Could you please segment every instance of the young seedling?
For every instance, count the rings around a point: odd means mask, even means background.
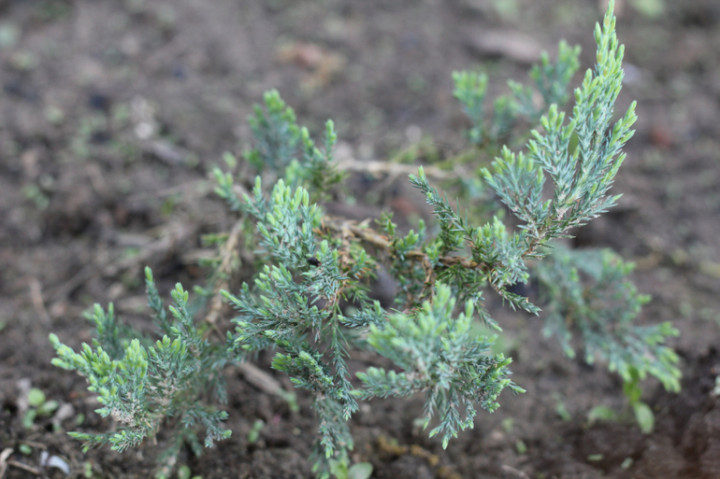
[[[557,336],[569,357],[581,348],[586,362],[603,361],[629,385],[653,375],[669,390],[679,389],[677,357],[664,341],[677,333],[670,325],[639,326],[633,323],[645,299],[626,278],[632,268],[610,252],[565,251],[550,245],[609,209],[620,198],[609,191],[626,154],[621,151],[633,133],[635,103],[617,118],[614,104],[621,90],[623,49],[616,37],[612,1],[601,25],[595,26],[596,66],[587,70],[567,112],[561,109],[572,74],[577,68],[578,50],[561,43],[557,63],[545,56],[530,75],[544,103],[536,106],[532,89],[512,82],[510,95],[496,102],[491,122],[483,111],[486,76],[458,72],[455,92],[473,123],[468,136],[477,147],[497,152],[490,168],[478,169],[478,181],[498,198],[502,208],[491,218],[479,219],[470,208],[462,210],[434,185],[422,167],[409,179],[430,204],[436,221],[401,235],[389,214],[374,225],[327,216],[320,205],[343,178],[332,157],[337,137],[331,120],[319,146],[276,92],[268,92],[249,123],[256,139],[243,168],[255,167],[259,175],[251,186],[230,173],[214,169],[218,193],[239,218],[231,233],[213,237],[221,246],[209,286],[203,289],[213,309],[204,319],[192,316],[188,293],[179,283],[171,293],[171,306],[164,305],[150,270],[146,269],[147,294],[159,339],[135,336],[119,326],[112,307],[96,306],[92,316],[98,337],[77,352],[50,336],[57,355],[54,365],[83,374],[102,406],[97,412],[117,422],[111,433],[71,432],[89,446],[106,444],[120,453],[167,429],[168,450],[160,470],[167,473],[184,443],[198,453],[230,435],[221,406],[226,398],[223,369],[254,358],[259,351],[273,351],[272,366],[312,398],[318,426],[312,461],[317,477],[367,477],[368,466],[349,465],[353,441],[349,421],[363,399],[422,395],[425,401],[420,423],[445,446],[464,429],[473,427],[478,408],[491,412],[499,407],[502,390],[523,391],[511,378],[511,359],[492,348],[503,326],[492,315],[485,297],[496,294],[513,309],[538,316],[544,306],[545,333]],[[398,294],[390,308],[370,297],[370,286],[381,267],[396,279]],[[253,252],[258,267],[251,282],[229,292],[227,279],[239,270],[238,248]],[[353,374],[347,360],[358,350],[377,355],[376,365]],[[540,124],[536,130],[515,136],[519,117]],[[536,299],[519,294],[519,286],[532,280],[539,292]],[[220,296],[236,311],[228,321],[218,314]],[[500,144],[524,144],[520,152]],[[235,168],[241,163],[229,156],[227,163]],[[474,328],[478,320],[491,329]],[[518,442],[519,454],[527,447]]]
[[[59,403],[55,400],[48,400],[44,392],[37,388],[31,388],[28,392],[26,399],[29,407],[23,419],[23,424],[25,428],[32,428],[37,418],[42,417],[46,417],[52,414],[59,407]]]

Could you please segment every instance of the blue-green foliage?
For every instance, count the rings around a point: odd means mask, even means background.
[[[598,47],[595,71],[588,69],[582,84],[575,92],[575,105],[569,121],[565,123],[565,114],[558,111],[557,105],[551,105],[547,114],[540,118],[544,133],[534,130],[528,145],[528,153],[512,153],[506,148],[494,163],[493,172],[485,170],[484,174],[488,183],[493,187],[503,202],[519,218],[528,246],[528,254],[538,255],[537,248],[551,239],[563,236],[568,229],[582,225],[614,205],[619,196],[607,196],[616,174],[626,155],[620,150],[633,134],[632,126],[636,119],[634,102],[622,118],[613,123],[614,105],[622,86],[623,72],[622,67],[623,47],[618,43],[615,31],[615,18],[608,12],[602,27],[596,26],[595,36]],[[543,188],[547,176],[553,183],[553,197],[543,201]],[[578,144],[575,148],[570,147],[573,136]]]
[[[334,185],[342,181],[344,175],[337,170],[334,165],[333,149],[337,141],[337,137],[332,120],[326,121],[323,149],[318,148],[305,127],[301,129],[302,146],[301,151],[301,161],[294,161],[286,171],[286,178],[294,184],[302,184],[313,194],[312,198],[317,201],[327,199]]]
[[[298,144],[301,138],[301,131],[296,122],[296,117],[294,112],[281,98],[276,89],[264,93],[265,112],[261,106],[255,106],[254,115],[249,118],[249,122],[255,141],[255,148],[246,153],[246,159],[259,170],[267,168],[277,171],[281,171],[286,167],[296,158]]]
[[[388,247],[390,260],[390,273],[397,279],[400,292],[395,299],[396,306],[402,308],[410,307],[419,303],[427,293],[427,285],[426,280],[430,270],[430,264],[422,261],[412,261],[409,257],[417,252],[424,239],[426,234],[424,222],[420,219],[418,231],[410,230],[404,237],[396,234],[397,225],[393,222],[390,214],[384,214],[378,222],[382,230],[390,240]]]
[[[473,144],[481,144],[485,139],[485,125],[486,117],[484,109],[487,90],[488,78],[486,74],[466,71],[452,73],[455,85],[454,96],[461,104],[472,125],[469,131],[467,132],[468,138]]]
[[[294,190],[281,180],[275,185],[268,199],[264,197],[259,179],[251,196],[244,197],[244,211],[255,219],[261,248],[258,254],[266,257],[266,263],[255,279],[254,289],[245,283],[237,296],[225,291],[225,296],[238,312],[238,316],[232,320],[236,326],[234,344],[237,351],[249,352],[272,347],[278,350],[273,361],[273,368],[288,374],[295,385],[316,393],[315,409],[320,420],[319,436],[317,444],[318,472],[329,470],[329,461],[338,452],[352,447],[352,439],[346,422],[357,408],[346,364],[348,339],[344,324],[358,319],[345,319],[339,302],[348,298],[363,299],[365,287],[360,281],[371,263],[366,253],[351,255],[350,251],[343,251],[330,247],[328,240],[319,239],[316,231],[321,225],[322,213],[318,206],[310,203],[308,192],[301,186]],[[366,317],[372,316],[375,308],[368,302],[360,314]],[[342,267],[341,253],[352,259],[352,266]]]
[[[258,171],[283,172],[285,181],[292,186],[305,185],[313,200],[327,199],[333,186],[340,182],[345,176],[334,167],[333,149],[337,141],[337,136],[332,119],[326,122],[322,149],[317,146],[306,127],[300,126],[296,121],[296,114],[282,99],[275,89],[264,94],[264,108],[255,105],[254,114],[248,119],[256,146],[246,153],[246,158]],[[218,193],[228,200],[235,198],[227,188],[232,183],[230,178],[215,169],[214,173],[219,180]],[[235,210],[239,209],[239,203],[231,203],[231,207]]]
[[[234,292],[222,291],[223,298],[236,309],[226,341],[209,341],[209,325],[199,325],[188,311],[188,295],[179,284],[172,292],[173,305],[166,309],[147,269],[148,302],[162,338],[155,342],[118,327],[111,306],[105,311],[97,305],[93,315],[99,337],[77,353],[50,336],[58,355],[53,364],[82,374],[103,405],[97,412],[116,419],[120,428],[109,434],[77,433],[77,437],[123,450],[157,434],[163,424],[178,427],[170,451],[175,454],[186,439],[199,450],[194,430],[200,425],[206,430],[206,445],[230,435],[221,425],[225,414],[205,405],[204,399],[223,400],[222,366],[254,357],[261,350],[274,350],[272,368],[288,375],[292,384],[311,393],[319,425],[312,469],[321,477],[346,470],[353,442],[348,423],[360,399],[424,394],[424,425],[433,425],[430,436],[440,435],[444,446],[462,430],[472,427],[477,408],[496,410],[502,390],[523,391],[510,380],[510,359],[490,351],[495,337],[474,334],[470,324],[477,319],[502,332],[485,303],[486,294],[497,294],[513,308],[539,315],[541,309],[514,287],[537,276],[546,310],[546,332],[557,335],[569,356],[580,346],[587,361],[602,360],[622,377],[639,419],[648,415],[639,398],[638,381],[649,375],[659,378],[670,391],[678,389],[677,357],[664,342],[677,333],[670,325],[638,326],[632,324],[646,299],[625,279],[631,268],[610,253],[550,252],[549,243],[607,210],[619,198],[608,193],[624,157],[621,149],[633,133],[634,103],[620,119],[614,121],[614,105],[622,84],[622,46],[618,45],[611,3],[602,26],[596,26],[597,64],[575,91],[575,104],[567,120],[556,104],[565,101],[567,86],[577,66],[578,49],[561,43],[555,65],[545,55],[530,75],[544,103],[536,107],[533,89],[511,84],[512,95],[496,101],[493,123],[485,121],[484,105],[487,77],[469,73],[455,73],[456,93],[474,124],[469,138],[498,154],[491,168],[482,170],[481,177],[514,217],[513,226],[499,215],[477,225],[428,180],[422,168],[409,181],[424,194],[438,224],[399,234],[389,214],[378,220],[378,228],[327,216],[317,202],[329,197],[331,188],[343,177],[334,167],[332,150],[337,140],[332,121],[327,121],[321,149],[276,92],[268,92],[250,120],[256,146],[246,157],[272,187],[266,190],[258,176],[250,194],[234,175],[215,168],[216,191],[236,214],[259,265],[251,280]],[[521,115],[540,123],[542,130],[533,130],[524,152],[494,148]],[[395,278],[399,291],[392,310],[369,297],[370,283],[381,266]],[[358,372],[355,386],[347,361],[357,349],[377,354],[385,365]]]
[[[205,430],[205,447],[211,447],[214,441],[230,437],[230,431],[221,427],[226,413],[204,405],[205,399],[224,402],[225,392],[223,380],[220,374],[228,359],[222,348],[211,344],[203,336],[188,313],[188,293],[178,284],[171,294],[175,303],[169,307],[170,319],[159,298],[150,269],[145,269],[148,294],[158,327],[166,333],[161,339],[154,342],[149,338],[130,338],[121,336],[111,304],[106,311],[96,304],[92,317],[99,334],[91,346],[83,343],[80,353],[61,343],[55,334],[49,337],[59,357],[53,359],[54,366],[77,371],[87,379],[90,391],[95,393],[103,407],[97,410],[98,414],[111,417],[120,424],[115,432],[104,434],[72,433],[74,437],[85,440],[88,446],[94,444],[110,444],[113,449],[119,451],[138,445],[147,437],[154,438],[166,418],[174,418],[186,428],[172,447],[180,447],[185,439],[195,443],[194,425],[199,422]]]
[[[411,175],[410,182],[425,194],[427,202],[432,206],[440,224],[440,232],[434,244],[430,245],[427,249],[430,260],[439,277],[450,281],[455,293],[463,297],[471,297],[490,284],[513,308],[518,307],[532,313],[536,313],[540,310],[524,298],[510,293],[506,288],[520,282],[525,282],[528,277],[527,269],[523,258],[527,253],[527,245],[520,233],[510,234],[502,221],[495,216],[492,222],[481,226],[471,226],[450,204],[446,197],[442,196],[429,183],[421,166],[418,176]],[[464,263],[456,260],[469,251],[470,257]],[[483,315],[488,323],[495,324],[488,315]],[[444,252],[445,256],[435,256]]]
[[[357,375],[366,387],[357,393],[362,398],[397,396],[409,396],[418,392],[426,393],[424,426],[427,427],[436,415],[440,423],[430,433],[430,437],[441,433],[443,448],[461,430],[472,427],[477,404],[492,413],[498,406],[497,397],[504,388],[509,386],[516,392],[523,391],[509,380],[510,371],[506,368],[512,361],[501,354],[494,355],[490,350],[494,338],[473,336],[471,329],[474,314],[472,301],[465,302],[465,311],[454,318],[455,300],[448,286],[437,282],[433,300],[424,302],[420,310],[412,313],[396,313],[388,315],[386,322],[381,325],[371,325],[367,341],[374,351],[390,360],[401,372],[373,367]]]
[[[538,118],[553,104],[564,104],[568,98],[567,88],[573,76],[579,67],[580,46],[569,46],[565,41],[561,41],[558,46],[557,61],[552,64],[546,51],[542,53],[540,64],[533,65],[529,75],[537,91],[542,98],[542,104],[539,108],[533,100],[534,92],[533,88],[525,86],[511,80],[507,84],[513,93],[517,113],[533,120]]]
[[[488,76],[483,72],[461,71],[452,73],[455,86],[454,96],[461,104],[472,125],[467,132],[468,138],[472,144],[496,146],[504,141],[522,116],[534,124],[552,104],[564,104],[567,100],[567,89],[572,77],[579,67],[580,46],[571,47],[562,40],[558,47],[557,61],[552,64],[547,53],[543,51],[540,64],[532,66],[530,76],[534,87],[526,86],[511,80],[508,84],[512,94],[498,97],[494,102],[492,115],[486,111],[486,103]],[[542,102],[534,100],[537,95],[541,96]]]
[[[607,363],[610,370],[618,373],[625,383],[635,384],[649,374],[659,379],[668,390],[678,391],[680,373],[677,367],[678,358],[675,352],[663,344],[668,336],[677,336],[677,330],[669,323],[640,326],[635,321],[642,305],[649,301],[649,297],[638,293],[636,288],[627,278],[633,268],[632,264],[623,262],[617,255],[608,250],[574,251],[555,249],[550,257],[536,267],[543,302],[547,304],[544,309],[544,334],[556,336],[560,341],[564,351],[571,357],[575,356],[575,343],[583,348],[585,361],[592,364],[597,360]]]

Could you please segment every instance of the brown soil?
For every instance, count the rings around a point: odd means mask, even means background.
[[[60,458],[71,467],[71,477],[150,477],[155,448],[118,455],[102,449],[84,453],[66,430],[104,430],[110,425],[98,417],[81,378],[50,365],[49,331],[74,346],[91,339],[91,329],[81,314],[94,303],[114,302],[121,317],[143,328],[142,266],[151,265],[165,293],[178,280],[189,286],[202,283],[206,272],[197,267],[203,233],[227,229],[231,221],[213,195],[207,172],[228,151],[241,152],[250,141],[246,117],[266,89],[277,88],[305,124],[318,128],[331,116],[339,129],[342,153],[363,160],[382,160],[426,135],[436,138],[442,151],[456,149],[461,140],[462,116],[452,97],[451,71],[479,66],[491,73],[493,93],[502,93],[505,78],[523,80],[537,44],[552,52],[559,38],[583,45],[583,66],[593,62],[591,28],[601,15],[597,0],[450,0],[344,1],[173,0],[0,0],[0,263],[0,472],[0,478],[67,477],[58,469],[41,465],[43,452]],[[640,290],[654,296],[640,318],[648,323],[671,320],[682,334],[674,344],[682,358],[683,392],[671,395],[649,380],[644,398],[656,413],[655,432],[644,436],[631,422],[587,424],[587,410],[599,404],[623,408],[620,382],[601,367],[589,367],[565,359],[555,341],[541,339],[539,321],[517,316],[502,320],[512,336],[515,380],[529,391],[521,396],[504,395],[497,413],[479,415],[474,430],[463,434],[445,450],[412,425],[421,401],[376,401],[364,406],[351,423],[358,442],[353,460],[372,462],[376,478],[720,478],[720,399],[712,393],[720,368],[720,187],[720,4],[712,0],[663,1],[667,11],[657,19],[641,13],[627,0],[619,20],[619,36],[626,45],[627,83],[620,102],[638,99],[639,122],[615,190],[624,193],[620,206],[579,233],[576,246],[610,246],[638,264],[634,277]],[[308,456],[315,428],[307,399],[300,398],[301,412],[293,414],[283,400],[262,393],[230,371],[229,425],[234,435],[198,459],[184,453],[179,460],[204,478],[242,477],[309,478]],[[408,215],[422,199],[398,181],[375,184],[363,207],[375,214],[371,201]],[[63,418],[41,417],[25,428],[24,386],[38,387],[70,412]],[[258,417],[267,423],[256,443],[247,441],[248,431]],[[504,36],[499,48],[483,34],[491,30]]]

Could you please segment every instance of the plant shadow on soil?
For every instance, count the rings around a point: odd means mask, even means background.
[[[109,423],[100,419],[81,378],[50,366],[49,331],[74,346],[92,339],[82,312],[95,303],[115,302],[120,317],[145,330],[142,268],[148,263],[165,293],[179,280],[189,287],[203,282],[201,235],[230,227],[230,220],[212,194],[206,173],[228,151],[241,152],[249,140],[246,117],[266,89],[277,88],[305,123],[318,129],[328,117],[336,120],[344,153],[362,159],[382,159],[428,135],[438,139],[439,149],[451,152],[461,142],[462,116],[452,97],[451,70],[480,66],[491,72],[492,94],[501,93],[505,78],[523,80],[535,44],[552,51],[560,37],[583,45],[583,66],[592,62],[591,27],[601,16],[597,1],[529,0],[486,2],[476,0],[368,2],[215,1],[28,1],[0,0],[0,80],[3,106],[0,126],[0,478],[67,477],[60,469],[41,465],[43,453],[60,458],[75,477],[150,477],[158,447],[118,455],[105,450],[81,451],[81,445],[66,436],[68,429],[107,430]],[[644,436],[632,423],[587,423],[586,414],[595,405],[623,408],[621,383],[600,366],[590,367],[565,359],[555,341],[541,339],[539,320],[503,315],[503,326],[513,337],[514,379],[529,392],[520,396],[504,395],[495,415],[479,414],[474,430],[461,434],[445,451],[413,424],[422,407],[421,399],[376,401],[363,406],[351,423],[357,440],[353,460],[372,462],[375,478],[469,478],[720,477],[720,399],[712,393],[720,368],[719,338],[720,312],[720,147],[720,5],[710,0],[658,1],[666,13],[656,18],[625,3],[619,19],[619,37],[626,44],[627,84],[620,103],[638,99],[640,119],[615,191],[625,193],[619,207],[579,232],[573,246],[612,247],[638,264],[633,280],[655,299],[642,312],[642,322],[672,321],[682,334],[674,345],[683,359],[683,392],[671,395],[649,381],[644,398],[657,415],[654,432]],[[285,400],[262,393],[230,371],[229,424],[234,436],[198,458],[184,452],[179,459],[204,478],[241,477],[302,478],[311,476],[307,459],[316,427],[307,399],[300,394],[300,413],[293,413]],[[402,181],[375,181],[361,175],[353,178],[375,203],[352,207],[357,216],[376,216],[382,208],[393,208],[397,216],[422,216],[421,198]],[[28,407],[22,389],[28,384],[45,392],[65,413],[37,417],[31,425],[22,425]],[[519,49],[496,48],[476,35],[492,28]],[[256,442],[247,439],[256,418],[266,422]]]

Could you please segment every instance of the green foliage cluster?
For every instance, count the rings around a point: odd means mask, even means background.
[[[646,298],[626,279],[632,268],[610,252],[566,251],[549,245],[613,206],[619,197],[608,193],[625,156],[621,149],[633,134],[634,104],[617,120],[613,108],[621,88],[623,47],[617,41],[611,4],[602,24],[596,27],[597,65],[587,71],[568,115],[560,110],[573,72],[577,69],[579,49],[561,42],[555,64],[546,55],[530,74],[543,103],[535,103],[535,89],[510,83],[511,94],[495,103],[493,120],[488,122],[483,107],[488,77],[478,73],[457,73],[455,93],[473,123],[468,136],[474,144],[502,142],[521,116],[541,127],[531,132],[524,151],[515,152],[504,146],[481,177],[515,219],[510,222],[497,215],[478,225],[431,183],[422,167],[409,181],[424,194],[437,222],[402,235],[388,214],[373,226],[326,216],[320,204],[344,177],[334,166],[332,150],[337,138],[332,121],[327,122],[321,148],[296,121],[295,114],[274,91],[266,94],[250,121],[256,145],[245,157],[260,173],[250,192],[230,172],[214,171],[218,193],[235,213],[259,266],[251,282],[220,294],[235,311],[220,340],[212,334],[219,327],[191,316],[188,293],[179,284],[171,293],[173,305],[164,306],[149,269],[145,271],[149,302],[160,340],[140,335],[116,323],[112,305],[106,310],[97,305],[92,315],[98,337],[77,352],[50,336],[58,355],[53,364],[83,374],[102,405],[99,414],[112,417],[119,425],[112,433],[72,433],[89,444],[108,444],[119,452],[156,436],[161,429],[176,430],[167,457],[172,458],[187,441],[199,452],[198,430],[205,430],[205,447],[231,435],[223,426],[226,413],[217,408],[225,399],[223,368],[254,358],[259,351],[274,351],[273,367],[310,394],[319,425],[312,462],[318,477],[347,477],[353,440],[348,423],[360,401],[379,397],[425,395],[422,423],[441,439],[444,448],[459,431],[472,427],[477,409],[496,410],[502,390],[524,391],[511,380],[510,359],[491,348],[502,329],[489,310],[485,295],[497,294],[512,307],[537,316],[544,307],[545,334],[557,336],[569,357],[582,347],[586,362],[602,361],[622,378],[634,404],[640,404],[638,382],[650,374],[671,390],[679,389],[677,357],[664,341],[677,332],[669,325],[638,326],[633,323]],[[370,296],[370,287],[381,266],[396,278],[399,292],[392,307],[385,308]],[[348,361],[356,350],[376,354],[377,365],[352,373]],[[517,293],[517,285],[531,281],[538,285],[540,294],[532,299]],[[479,320],[495,329],[493,335],[472,326]],[[635,413],[648,413],[639,405]]]
[[[221,426],[228,414],[204,403],[205,399],[223,403],[227,401],[222,370],[233,358],[227,355],[224,345],[210,343],[189,313],[188,306],[189,295],[179,283],[171,293],[173,304],[166,309],[157,291],[151,271],[146,267],[146,282],[149,305],[154,313],[153,321],[163,334],[162,339],[154,342],[120,326],[116,320],[112,303],[106,310],[97,304],[89,318],[95,323],[97,336],[90,345],[84,343],[79,353],[60,342],[56,335],[51,334],[50,339],[58,357],[52,360],[55,366],[76,371],[87,378],[90,391],[96,394],[103,407],[95,411],[103,417],[109,416],[120,425],[114,432],[101,434],[71,433],[73,437],[86,441],[86,446],[108,444],[118,452],[137,446],[147,437],[154,437],[169,417],[181,427],[167,453],[169,459],[186,443],[199,452],[203,450],[196,433],[197,425],[205,429],[204,447],[211,447],[215,441],[228,438],[232,432]]]
[[[467,134],[469,140],[475,145],[496,146],[502,142],[510,140],[509,135],[520,119],[524,118],[534,125],[552,104],[564,104],[567,100],[567,90],[572,77],[579,67],[580,46],[572,47],[562,40],[558,47],[557,59],[555,63],[551,62],[547,53],[543,52],[540,64],[533,66],[529,75],[534,87],[523,85],[512,80],[508,81],[508,86],[511,91],[509,95],[501,95],[493,101],[492,116],[486,110],[486,101],[488,77],[484,72],[460,71],[452,74],[455,85],[454,96],[461,104],[472,125]],[[535,100],[538,94],[542,101]]]
[[[574,342],[584,345],[585,361],[591,365],[597,359],[607,363],[610,370],[618,373],[625,383],[634,383],[639,379],[645,379],[648,374],[659,378],[667,390],[676,391],[680,390],[679,373],[676,367],[678,358],[674,351],[663,344],[666,338],[678,334],[668,322],[655,325],[637,326],[634,322],[642,306],[650,300],[649,296],[640,294],[627,277],[634,267],[609,250],[575,251],[556,249],[549,260],[538,264],[536,268],[541,298],[544,304],[545,335],[558,337],[566,354],[571,357],[575,356]],[[579,336],[578,341],[573,341],[573,335]]]
[[[423,391],[426,397],[424,427],[428,427],[432,418],[438,416],[439,424],[429,432],[431,437],[441,433],[443,448],[461,430],[472,427],[477,405],[492,413],[499,405],[497,398],[506,386],[517,392],[524,392],[508,378],[507,366],[512,362],[501,354],[494,355],[490,352],[494,339],[471,333],[474,314],[473,302],[468,300],[462,313],[454,318],[455,302],[450,286],[436,282],[433,302],[425,301],[414,314],[397,313],[389,314],[383,324],[371,324],[367,341],[374,351],[390,360],[400,372],[374,367],[357,374],[365,388],[358,391],[359,396],[364,399],[393,396],[408,396]]]

